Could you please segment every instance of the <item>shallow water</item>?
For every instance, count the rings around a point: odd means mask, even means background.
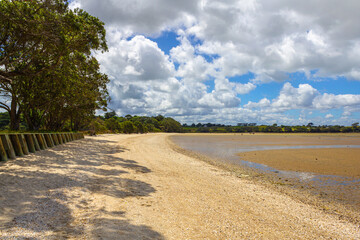
[[[320,186],[348,186],[360,183],[360,179],[351,178],[331,175],[323,175],[305,172],[285,171],[280,170],[261,164],[242,160],[236,154],[240,152],[258,151],[265,150],[293,149],[316,148],[360,148],[360,145],[351,145],[347,144],[343,145],[280,145],[281,144],[296,144],[296,142],[286,141],[273,143],[269,143],[269,141],[260,142],[258,141],[244,142],[240,136],[235,137],[231,135],[191,136],[186,136],[172,136],[171,138],[173,142],[182,148],[200,153],[223,162],[235,164],[252,168],[262,172],[268,173],[277,174],[279,178],[285,178],[298,180],[311,183]],[[304,144],[304,141],[299,141],[298,144]],[[279,145],[273,145],[278,143]]]

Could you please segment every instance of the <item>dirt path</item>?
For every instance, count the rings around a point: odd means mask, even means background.
[[[246,179],[236,177],[225,171],[174,151],[168,145],[165,134],[149,134],[145,135],[111,135],[88,138],[15,160],[0,164],[0,239],[182,239],[360,239],[360,227],[325,213],[305,204]]]

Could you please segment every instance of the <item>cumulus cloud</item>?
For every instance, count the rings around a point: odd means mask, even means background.
[[[319,91],[308,84],[300,84],[298,88],[294,87],[287,81],[282,88],[278,97],[270,101],[268,98],[264,98],[258,102],[251,102],[247,103],[244,107],[250,109],[258,108],[264,111],[277,112],[282,112],[293,109],[311,109],[320,110],[339,109],[344,108],[347,112],[356,111],[360,106],[360,95],[350,94],[341,94],[337,95],[331,94],[326,93],[322,94]]]
[[[221,77],[221,73],[217,75],[213,69],[206,64],[207,62],[204,57],[196,55],[196,51],[187,38],[180,39],[182,44],[171,50],[170,56],[166,55],[157,45],[156,43],[142,36],[138,35],[130,39],[123,39],[110,46],[108,52],[96,54],[103,71],[109,75],[111,82],[108,87],[112,100],[109,107],[117,110],[120,115],[127,112],[137,114],[162,114],[175,115],[190,114],[208,114],[212,112],[214,108],[225,108],[238,107],[241,101],[237,94],[246,94],[256,88],[256,85],[250,82],[242,84],[242,83],[231,82],[226,78],[217,78],[214,80],[214,88],[210,93],[206,84],[210,76],[216,76]],[[175,69],[174,62],[179,64],[178,70]]]
[[[110,26],[116,26],[124,38],[136,34],[156,35],[160,34],[162,30],[167,30],[184,25],[187,26],[191,25],[194,20],[194,16],[197,16],[198,5],[201,1],[185,0],[180,1],[174,0],[154,0],[150,1],[144,0],[124,0],[120,1],[114,0],[104,0],[100,1],[96,0],[76,0],[72,2],[72,6],[77,7],[81,7],[93,15],[96,16]]]
[[[284,81],[287,77],[278,73],[299,71],[308,72],[314,69],[319,69],[318,76],[335,77],[340,75],[359,80],[359,31],[356,25],[360,18],[353,10],[360,7],[360,3],[355,1],[331,2],[319,0],[300,4],[293,1],[264,1],[210,1],[205,1],[197,17],[198,21],[195,25],[187,30],[187,34],[192,34],[205,41],[201,50],[207,53],[218,54],[222,57],[216,63],[229,72],[245,72],[249,70],[259,75],[258,81]]]
[[[360,2],[351,0],[338,1],[332,0],[314,0],[310,4],[306,2],[281,0],[229,0],[225,1],[191,0],[178,1],[174,0],[125,0],[120,2],[115,0],[75,0],[70,3],[73,8],[80,7],[103,20],[106,24],[109,52],[103,54],[95,53],[101,64],[102,71],[108,74],[111,80],[108,88],[112,98],[111,106],[120,113],[155,114],[167,114],[188,122],[192,120],[227,122],[245,121],[272,122],[280,118],[286,123],[309,120],[304,117],[295,120],[285,113],[289,110],[296,109],[326,111],[330,109],[343,109],[344,119],[359,111],[360,95],[321,93],[309,84],[300,84],[297,88],[286,82],[275,99],[264,98],[257,102],[241,103],[241,96],[252,92],[261,84],[289,81],[289,73],[302,72],[310,79],[321,77],[336,78],[342,76],[350,80],[360,80],[360,28],[358,28]],[[160,36],[165,31],[172,31],[177,34],[179,43],[166,55],[150,37]],[[253,72],[255,77],[246,81],[236,82],[228,79],[248,73]]]
[[[156,43],[142,36],[136,36],[129,40],[121,40],[116,44],[110,46],[108,52],[101,54],[97,54],[97,57],[101,64],[103,71],[110,75],[113,80],[122,82],[145,81],[160,79],[166,79],[174,75],[174,65],[169,61],[169,57],[162,52],[158,47]]]
[[[344,107],[359,107],[360,105],[360,95],[346,94],[337,95],[324,93],[326,94],[324,94],[319,96],[315,99],[314,100],[313,104],[315,108],[320,109],[332,109]]]
[[[125,0],[120,3],[115,0],[74,0],[71,5],[83,8],[107,23],[108,30],[119,39],[124,39],[135,34],[142,34],[148,36],[155,36],[166,30],[182,31],[188,36],[194,36],[203,42],[196,47],[200,52],[220,55],[213,67],[223,70],[226,77],[244,73],[250,70],[259,76],[258,81],[282,81],[286,79],[286,75],[280,73],[300,71],[308,73],[314,69],[318,69],[317,76],[336,77],[341,75],[360,81],[360,46],[359,39],[360,31],[356,24],[360,21],[360,16],[356,11],[360,6],[360,2],[351,0],[341,1],[315,0],[310,3],[280,0],[271,1],[261,0],[233,0],[223,1],[191,0],[181,1],[157,0],[153,1],[139,0]],[[204,70],[206,67],[202,59],[195,56],[192,63]],[[178,50],[176,56],[185,55],[188,50],[185,45]],[[185,74],[189,68],[181,69],[181,74]]]

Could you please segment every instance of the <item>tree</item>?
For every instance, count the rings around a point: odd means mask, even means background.
[[[104,118],[107,119],[111,118],[116,116],[116,112],[114,111],[110,111],[112,112],[107,112],[104,114]]]
[[[159,122],[163,120],[164,118],[164,116],[160,115],[156,116],[155,119]]]
[[[151,125],[153,126],[152,128],[153,130],[151,131],[156,130],[153,128],[160,129],[160,124],[158,120],[156,118],[152,117],[150,119],[149,117],[146,121],[146,123]]]
[[[135,128],[136,126],[137,133],[143,133],[147,132],[145,130],[145,126],[139,121],[135,121],[134,124]]]
[[[91,130],[92,134],[94,134],[100,132],[105,132],[107,128],[106,128],[104,120],[103,121],[100,117],[97,117],[93,118],[89,125],[89,129]]]
[[[122,129],[120,123],[113,117],[105,120],[105,125],[107,129],[112,131],[113,132],[120,132]]]
[[[181,132],[182,128],[181,124],[175,120],[171,118],[164,118],[160,123],[161,126],[163,131],[168,132]]]
[[[76,52],[70,57],[61,61],[61,65],[50,72],[46,72],[36,77],[31,81],[24,81],[22,89],[30,89],[21,93],[19,99],[21,100],[22,110],[30,130],[37,130],[42,126],[49,130],[58,130],[62,128],[67,120],[71,130],[77,130],[92,120],[95,110],[106,105],[107,99],[106,83],[108,82],[107,76],[99,73],[99,65],[95,58]]]
[[[71,65],[73,59],[81,56],[89,62],[94,62],[90,55],[92,50],[107,50],[104,25],[101,21],[80,9],[70,10],[66,0],[13,1],[8,0],[1,0],[0,5],[0,94],[4,100],[0,103],[0,107],[8,111],[11,119],[10,127],[15,130],[19,128],[20,115],[23,111],[27,112],[27,121],[31,121],[29,126],[36,128],[43,123],[38,121],[45,112],[51,113],[51,119],[57,119],[56,113],[63,107],[64,101],[54,108],[46,104],[40,108],[28,104],[35,99],[34,94],[45,96],[43,100],[49,100],[55,104],[58,98],[51,98],[54,91],[58,91],[57,97],[64,93],[62,90],[67,88],[71,82],[64,82],[68,74],[67,70],[77,68]],[[51,89],[50,79],[55,81],[54,86],[58,88]],[[72,115],[76,112],[74,107]],[[80,71],[77,76],[82,76]],[[57,122],[56,126],[62,125]]]
[[[135,132],[135,128],[134,124],[130,121],[126,121],[122,123],[121,126],[123,130],[123,132],[128,134],[133,133]]]

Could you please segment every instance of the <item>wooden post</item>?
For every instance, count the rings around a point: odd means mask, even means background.
[[[66,135],[69,143],[70,142],[72,141],[70,135],[70,133],[66,133]]]
[[[50,147],[47,143],[46,139],[45,138],[45,134],[42,134],[40,135],[43,141],[45,148],[46,149]]]
[[[56,135],[58,139],[59,143],[59,144],[63,144],[63,141],[60,133],[57,133]]]
[[[60,136],[61,137],[64,144],[67,142],[65,137],[64,133],[61,133]]]
[[[38,140],[36,136],[36,134],[30,134],[31,138],[32,137],[34,144],[35,149],[36,151],[40,151],[41,150]]]
[[[43,134],[35,134],[35,136],[38,141],[40,149],[42,150],[46,149],[46,147],[44,143],[44,141],[42,135]]]
[[[35,153],[36,149],[35,150],[35,145],[33,139],[32,134],[24,134],[28,148],[29,152],[34,153]]]
[[[24,155],[28,155],[29,153],[28,145],[27,144],[24,134],[18,134],[18,137],[23,151]]]
[[[57,134],[52,133],[50,134],[49,134],[52,139],[55,146],[58,145],[59,145],[58,139],[56,135]]]
[[[15,151],[14,149],[11,141],[9,135],[1,135],[1,139],[4,147],[7,154],[7,157],[10,159],[15,159],[16,157]]]
[[[7,161],[8,159],[7,154],[1,139],[0,140],[0,161]]]
[[[24,156],[24,155],[21,144],[19,138],[17,134],[9,134],[10,139],[15,151],[16,156]]]
[[[44,133],[45,140],[47,144],[48,147],[50,148],[54,146],[54,143],[50,134],[46,133],[45,135]]]

